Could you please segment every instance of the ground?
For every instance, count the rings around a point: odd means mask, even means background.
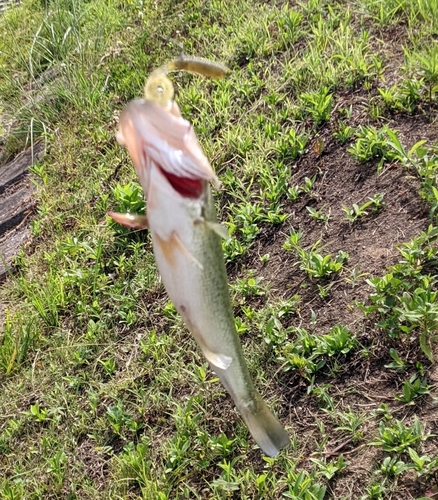
[[[0,190],[0,250],[11,267],[11,273],[2,272],[0,308],[0,437],[0,498],[101,498],[370,499],[401,500],[435,498],[438,487],[437,365],[437,217],[438,65],[436,4],[429,1],[274,2],[139,2],[60,0],[42,3],[29,0],[1,20],[6,38],[0,44],[0,107],[4,110]],[[177,100],[223,184],[214,194],[219,217],[232,235],[223,245],[237,329],[254,382],[291,436],[291,445],[274,459],[266,458],[254,443],[231,400],[214,375],[166,295],[155,266],[148,231],[129,231],[108,220],[108,210],[142,211],[145,204],[129,156],[115,141],[119,113],[128,100],[141,95],[146,74],[175,56],[182,43],[186,53],[222,61],[232,69],[226,80],[211,83],[192,75],[173,74]],[[38,159],[27,174],[32,155]]]

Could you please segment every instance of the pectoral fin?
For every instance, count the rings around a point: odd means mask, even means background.
[[[119,213],[110,211],[108,214],[110,217],[120,224],[126,227],[133,229],[145,229],[149,227],[147,216],[141,214]]]
[[[218,235],[222,238],[226,240],[228,240],[230,237],[228,230],[225,226],[216,222],[206,221],[207,226]]]

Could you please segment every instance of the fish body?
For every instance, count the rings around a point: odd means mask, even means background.
[[[224,229],[217,221],[209,182],[219,183],[197,140],[191,124],[181,117],[178,107],[174,101],[164,108],[148,100],[137,100],[128,104],[120,117],[119,140],[126,145],[134,163],[147,200],[147,224],[151,234],[156,263],[167,293],[208,361],[231,396],[255,440],[267,455],[274,456],[289,443],[289,437],[284,428],[270,410],[254,386],[248,371],[234,322],[221,243]],[[110,214],[118,221],[132,227],[137,227],[135,220],[126,220],[122,214]],[[140,220],[145,225],[144,216]]]

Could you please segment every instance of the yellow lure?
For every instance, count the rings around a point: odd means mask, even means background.
[[[146,82],[144,90],[144,95],[146,100],[151,100],[160,106],[165,106],[174,98],[174,87],[167,75],[168,72],[175,71],[184,71],[210,78],[221,79],[231,70],[225,66],[219,63],[213,62],[206,59],[184,56],[171,61],[152,72]]]

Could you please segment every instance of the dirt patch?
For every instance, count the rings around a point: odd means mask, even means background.
[[[300,230],[305,234],[301,243],[304,248],[310,248],[315,242],[320,241],[318,253],[335,255],[342,250],[350,256],[341,278],[346,278],[356,267],[356,272],[370,277],[384,274],[387,267],[395,263],[400,257],[397,245],[410,240],[429,226],[429,207],[418,195],[420,184],[411,171],[398,164],[386,165],[381,174],[377,173],[376,161],[359,163],[347,151],[348,145],[341,146],[332,136],[332,130],[328,128],[320,133],[317,140],[324,142],[324,152],[318,156],[311,143],[306,154],[294,167],[290,185],[302,184],[305,177],[317,179],[310,195],[304,195],[295,202],[286,204],[284,211],[290,214],[289,219],[279,229],[271,226],[263,229],[252,250],[245,260],[245,268],[255,270],[257,276],[262,276],[269,283],[273,294],[285,298],[298,294],[302,300],[300,309],[309,313],[313,309],[318,319],[316,328],[323,333],[333,324],[340,323],[351,326],[358,321],[358,311],[351,307],[354,301],[365,300],[369,290],[365,286],[356,287],[353,281],[349,287],[339,276],[327,281],[309,280],[306,273],[299,268],[299,258],[294,252],[283,250],[283,244],[292,230]],[[428,123],[427,117],[402,117],[392,125],[399,133],[406,148],[410,148],[417,140],[426,138],[431,142],[435,141],[438,135],[437,125]],[[370,208],[367,215],[353,223],[348,221],[343,207],[352,207],[353,203],[360,205],[376,194],[382,194],[384,207],[376,213]],[[310,217],[307,206],[330,215],[327,224]],[[332,285],[329,296],[323,300],[318,293],[318,285]],[[261,263],[260,255],[270,254],[269,263]],[[307,323],[310,319],[307,315],[301,322]]]
[[[374,318],[369,319],[355,306],[356,301],[367,302],[371,290],[364,279],[386,274],[389,267],[401,259],[397,246],[411,240],[430,225],[429,206],[419,195],[420,183],[414,172],[398,163],[384,165],[381,174],[377,172],[378,159],[360,164],[348,151],[349,144],[342,145],[332,136],[335,124],[331,123],[318,131],[302,158],[293,167],[289,186],[303,185],[305,178],[317,177],[312,191],[299,197],[295,202],[285,202],[283,209],[290,217],[280,227],[264,226],[249,253],[237,264],[231,264],[228,269],[230,277],[246,275],[250,269],[270,287],[269,297],[284,299],[299,295],[301,299],[297,313],[282,321],[284,326],[299,326],[317,334],[327,334],[334,325],[341,324],[353,331],[364,349],[368,349],[369,359],[357,352],[339,360],[340,373],[324,369],[313,379],[316,386],[331,386],[328,391],[336,402],[336,410],[368,416],[382,404],[387,404],[394,417],[411,426],[416,415],[420,420],[426,433],[436,434],[437,405],[431,402],[437,393],[436,387],[431,385],[431,395],[416,400],[415,405],[407,406],[396,400],[402,393],[403,383],[415,370],[414,363],[419,360],[426,368],[429,383],[434,385],[438,376],[436,369],[421,352],[417,344],[405,339],[397,339],[393,344],[409,365],[407,372],[399,373],[384,367],[390,362],[388,338],[376,327]],[[358,498],[375,478],[374,472],[386,456],[381,448],[367,445],[378,435],[377,418],[365,420],[361,427],[362,438],[356,444],[345,434],[336,430],[337,425],[319,405],[316,397],[308,392],[309,383],[294,369],[283,374],[280,369],[269,386],[282,400],[279,415],[293,430],[305,454],[300,465],[307,469],[310,457],[335,461],[342,453],[350,465],[328,487],[328,498]],[[282,248],[291,230],[304,232],[301,244],[306,250],[319,240],[318,253],[335,255],[340,251],[348,253],[349,258],[342,273],[325,280],[312,279],[301,269],[298,254]],[[426,139],[429,147],[438,140],[438,124],[431,121],[426,113],[413,116],[403,115],[393,116],[388,126],[396,132],[407,151],[419,140]],[[343,207],[352,207],[353,203],[360,205],[377,194],[383,194],[384,205],[379,211],[367,210],[368,214],[355,222],[348,222]],[[430,485],[407,474],[400,489],[406,499],[425,495]],[[329,439],[323,449],[316,451],[315,444],[322,439],[318,421],[323,422]],[[307,206],[330,215],[328,222],[320,222],[310,216]],[[367,123],[364,111],[355,107],[354,126]],[[424,445],[433,457],[437,452],[436,439],[429,439]],[[358,102],[362,99],[358,93],[342,96],[343,102]],[[318,285],[332,286],[326,298],[320,297]],[[262,262],[260,257],[269,253],[269,262]],[[354,281],[354,270],[360,277]]]

